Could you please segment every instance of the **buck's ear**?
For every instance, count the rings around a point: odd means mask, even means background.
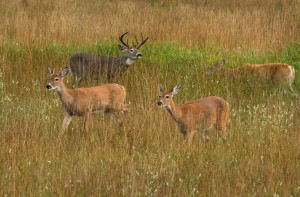
[[[68,67],[66,67],[60,71],[60,76],[63,78],[67,75],[69,71]]]
[[[52,75],[53,73],[54,75],[54,70],[52,70],[49,66],[48,68],[48,74]]]
[[[159,90],[160,96],[164,91],[164,89],[162,85],[160,83],[159,86]]]
[[[172,95],[174,95],[178,94],[178,93],[180,89],[180,85],[176,85],[172,90]]]
[[[118,45],[119,49],[122,51],[126,49],[127,48],[121,45]]]

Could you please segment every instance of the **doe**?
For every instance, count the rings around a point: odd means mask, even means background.
[[[173,99],[174,95],[178,94],[180,86],[176,85],[172,90],[165,92],[161,84],[159,87],[159,99],[157,105],[163,107],[167,110],[178,125],[180,132],[184,135],[186,143],[188,147],[192,144],[192,140],[194,135],[197,131],[202,131],[202,137],[204,141],[208,140],[208,130],[214,127],[219,131],[223,139],[225,140],[227,135],[227,125],[229,114],[229,104],[225,100],[221,98],[216,96],[212,96],[204,98],[191,102],[184,104],[176,104]]]
[[[121,85],[113,83],[109,83],[102,85],[88,88],[68,89],[65,85],[63,81],[64,77],[68,74],[68,67],[62,69],[59,74],[55,74],[53,70],[49,67],[48,69],[50,76],[50,80],[46,87],[49,90],[56,90],[57,93],[61,101],[64,112],[64,117],[60,132],[62,136],[71,121],[73,116],[84,116],[84,126],[83,128],[86,133],[88,130],[88,122],[90,114],[91,113],[104,111],[106,114],[110,115],[111,119],[120,127],[122,127],[122,122],[115,113],[117,111],[128,111],[128,105],[124,104],[126,93],[125,88]]]
[[[278,63],[256,64],[245,64],[241,66],[234,69],[224,68],[225,60],[223,60],[218,63],[211,66],[208,70],[208,74],[219,71],[225,75],[226,76],[232,78],[246,78],[244,79],[255,77],[255,79],[259,79],[267,84],[272,84],[283,85],[284,87],[288,86],[291,92],[295,92],[294,91],[292,87],[292,84],[295,78],[295,71],[294,67],[288,64],[284,63]]]

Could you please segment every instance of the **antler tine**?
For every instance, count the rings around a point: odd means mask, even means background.
[[[119,38],[119,39],[123,45],[127,47],[127,48],[131,48],[128,46],[128,41],[127,44],[123,41],[124,34],[125,35],[129,32],[124,32],[126,33],[121,34]]]
[[[135,34],[134,36],[136,41],[136,45],[138,45],[138,43],[139,43],[137,38]]]
[[[143,41],[139,44],[138,45],[136,48],[138,49],[147,41],[148,37],[145,39],[143,39],[143,36],[141,32],[141,36]]]

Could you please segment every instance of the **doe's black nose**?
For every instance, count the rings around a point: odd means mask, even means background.
[[[52,85],[47,84],[46,87],[49,91],[52,87],[50,86]]]

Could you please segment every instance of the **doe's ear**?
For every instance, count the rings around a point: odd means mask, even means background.
[[[52,75],[53,73],[54,75],[54,70],[52,70],[49,66],[48,68],[48,74]]]
[[[67,75],[69,70],[68,67],[66,67],[60,71],[60,76],[63,78]]]
[[[174,95],[178,94],[178,93],[180,89],[180,85],[176,85],[172,90],[172,95]]]
[[[225,60],[220,61],[217,65],[219,67],[223,67],[225,63]]]
[[[160,95],[163,94],[164,90],[163,86],[160,84],[159,85],[159,91]]]

